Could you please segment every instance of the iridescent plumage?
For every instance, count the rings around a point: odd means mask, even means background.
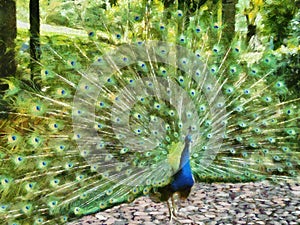
[[[69,9],[60,16],[73,18],[72,27],[86,29],[86,37],[49,34],[41,37],[42,45],[41,72],[34,80],[11,78],[1,81],[10,85],[2,100],[7,107],[0,112],[5,116],[0,121],[1,130],[0,143],[0,224],[63,224],[78,217],[96,212],[124,202],[130,202],[142,195],[149,195],[155,200],[173,200],[173,194],[178,192],[183,198],[187,197],[194,182],[243,182],[269,179],[275,182],[290,179],[299,180],[300,159],[299,146],[299,98],[292,98],[283,78],[275,75],[283,56],[280,49],[269,49],[270,38],[259,33],[249,40],[247,17],[244,13],[252,9],[243,1],[239,1],[236,10],[235,32],[226,33],[226,25],[222,20],[222,0],[215,4],[209,1],[193,10],[184,5],[180,9],[177,3],[165,8],[161,1],[120,1],[114,6],[102,8],[92,1],[88,4],[76,6],[74,10]],[[26,62],[27,53],[21,49],[22,60]],[[170,213],[174,213],[173,202]]]

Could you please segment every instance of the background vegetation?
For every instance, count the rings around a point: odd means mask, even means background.
[[[243,1],[231,0],[233,1],[199,0],[192,0],[188,1],[179,1],[179,5],[182,4],[189,5],[191,11],[204,5],[223,4],[223,20],[226,20],[228,34],[233,31],[235,22],[239,17],[233,17],[235,9],[239,9],[248,20],[245,22],[241,21],[241,26],[247,26],[249,39],[250,40],[257,36],[266,37],[268,38],[261,38],[262,44],[269,47],[279,59],[280,67],[277,72],[277,76],[283,77],[283,78],[293,94],[300,96],[299,50],[300,28],[300,13],[299,11],[300,1],[296,0],[273,1],[275,0],[265,1],[259,0]],[[117,7],[120,1],[78,0],[42,0],[34,2],[39,2],[41,30],[41,37],[42,44],[59,40],[61,40],[61,45],[70,40],[74,41],[80,35],[80,41],[79,45],[87,45],[89,41],[88,35],[83,36],[92,29],[105,31],[102,23],[94,24],[92,28],[90,23],[106,9],[123,10]],[[13,74],[21,78],[33,79],[32,75],[28,75],[34,71],[32,58],[39,61],[38,46],[34,51],[30,50],[30,38],[36,41],[36,34],[29,32],[30,12],[30,3],[35,1],[25,0],[8,1],[0,0],[0,8],[3,12],[8,12],[9,17],[5,16],[0,16],[0,24],[9,24],[11,25],[0,28],[9,32],[2,32],[0,57],[1,61],[1,77],[10,76]],[[172,5],[173,1],[166,0],[162,2],[167,6]],[[66,28],[76,29],[74,33],[66,32]],[[42,26],[46,24],[52,26],[52,29]],[[77,52],[76,48],[67,50]],[[18,70],[17,75],[15,68],[17,65]],[[18,24],[17,34],[15,27]],[[78,45],[79,50],[83,48]],[[39,45],[39,42],[32,44]],[[14,23],[17,18],[18,23]],[[37,69],[37,73],[41,72]]]

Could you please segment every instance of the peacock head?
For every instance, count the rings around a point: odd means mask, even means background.
[[[185,138],[185,143],[188,144],[192,142],[192,137],[189,133]]]

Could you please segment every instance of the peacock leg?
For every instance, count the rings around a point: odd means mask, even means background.
[[[167,204],[169,211],[170,218],[169,220],[169,224],[173,224],[173,220],[176,224],[179,223],[180,225],[180,221],[177,218],[177,207],[174,200],[174,196],[173,198],[174,195],[172,195],[171,198],[171,206],[168,198],[167,203]]]
[[[169,212],[169,223],[172,224],[173,216],[174,216],[173,213],[172,207],[169,202],[169,198],[167,201],[167,204]]]
[[[177,205],[175,204],[174,195],[172,195],[171,198],[172,206],[173,210],[173,214],[176,218],[177,217],[177,213],[178,209]]]

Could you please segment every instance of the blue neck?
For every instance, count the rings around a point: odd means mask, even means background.
[[[190,141],[186,141],[186,143],[183,151],[181,155],[180,165],[179,170],[174,176],[174,178],[171,184],[171,188],[174,192],[182,190],[189,189],[193,186],[194,182],[194,181],[190,165],[190,156],[189,151],[190,145]]]
[[[186,143],[183,151],[182,152],[180,162],[180,166],[178,167],[183,169],[188,163],[189,166],[190,162],[190,155],[189,151],[190,147],[190,143]]]

